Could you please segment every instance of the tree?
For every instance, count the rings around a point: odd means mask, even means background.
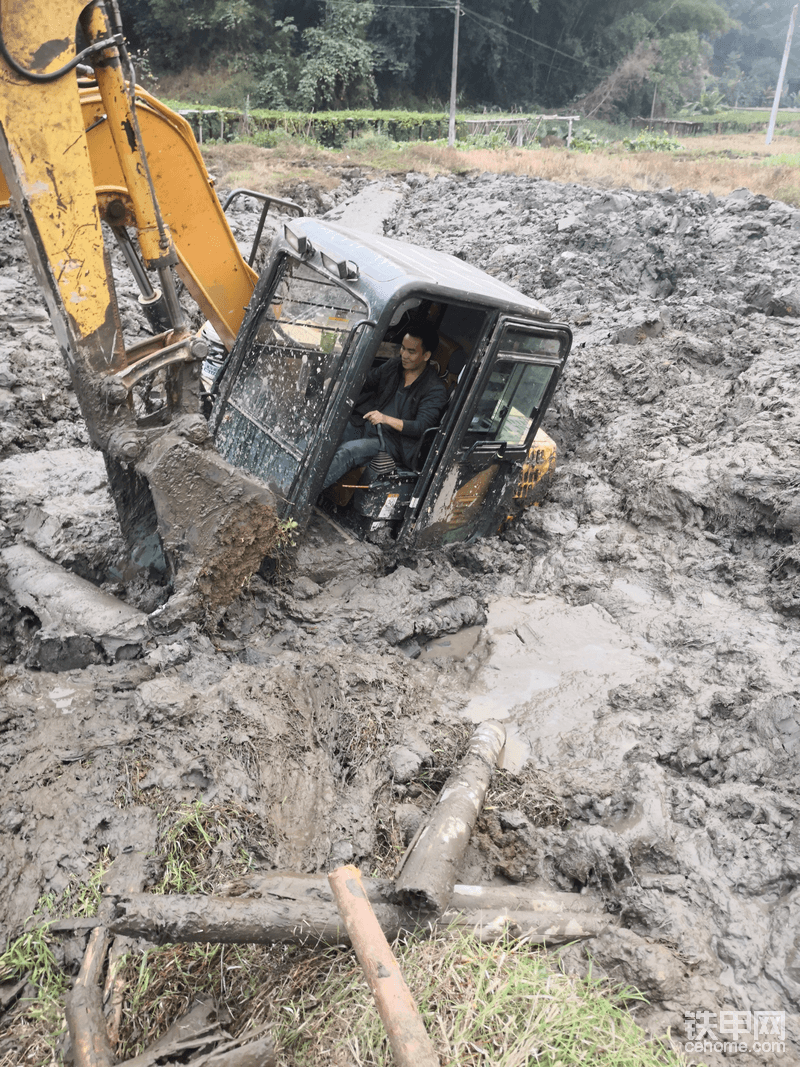
[[[179,72],[188,66],[205,64],[214,57],[267,48],[273,31],[270,3],[263,0],[119,0],[126,35],[135,49],[149,51],[152,65],[161,72]]]
[[[120,0],[134,48],[151,47],[150,61],[158,73],[221,59],[237,72],[255,104],[319,109],[370,106],[378,98],[383,105],[443,107],[449,93],[455,0],[285,0]],[[709,40],[733,25],[720,0],[499,0],[460,0],[462,12],[459,55],[459,94],[465,106],[493,108],[563,108],[601,84],[634,54],[657,54],[644,82],[616,106],[639,110],[658,84],[659,95],[677,101],[699,83],[707,61]],[[753,0],[724,0],[731,7],[763,8]]]
[[[375,56],[376,78],[382,102],[428,104],[442,107],[449,96],[455,0],[439,0],[438,4],[424,0],[386,0],[377,8],[369,33]],[[540,0],[492,0],[480,3],[475,0],[462,0],[461,11],[458,81],[460,94],[471,103],[509,107],[532,101],[535,94],[536,49],[531,37],[534,15]]]
[[[609,76],[646,41],[655,45],[660,58],[651,71],[676,97],[703,64],[704,37],[722,32],[731,24],[727,14],[715,0],[614,0],[600,5],[584,0],[542,0],[535,33],[551,51],[551,58],[541,88],[546,101],[564,100],[584,93]],[[634,99],[630,103],[639,111],[640,105]]]
[[[308,110],[331,110],[373,105],[376,94],[373,47],[366,39],[366,32],[375,12],[371,0],[326,0],[323,26],[308,27],[302,34],[305,48],[302,73],[299,80],[297,93],[299,105]]]
[[[752,106],[771,104],[781,63],[790,16],[795,0],[781,0],[777,2],[764,2],[760,0],[720,0],[734,21],[729,31],[715,40],[714,48],[713,69],[720,89],[725,92],[728,103]],[[800,53],[797,46],[797,27],[785,77],[790,92],[800,89]]]

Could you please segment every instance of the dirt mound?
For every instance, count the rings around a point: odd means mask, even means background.
[[[724,1035],[722,1012],[786,1012],[787,1063],[800,1060],[800,981],[794,961],[800,942],[800,822],[794,764],[800,741],[800,507],[800,376],[796,287],[800,212],[741,190],[721,200],[691,192],[613,193],[531,179],[485,175],[409,182],[388,232],[469,259],[541,300],[575,330],[575,347],[545,426],[559,444],[559,471],[551,498],[500,538],[412,556],[341,542],[322,521],[269,583],[256,578],[210,637],[193,627],[148,645],[142,659],[50,673],[31,671],[24,663],[36,623],[0,585],[0,618],[8,619],[0,723],[0,915],[6,936],[17,932],[40,895],[85,874],[104,846],[112,857],[130,841],[155,845],[154,809],[186,800],[237,804],[258,822],[251,852],[257,865],[314,870],[339,862],[383,863],[434,794],[423,777],[466,716],[507,718],[516,766],[535,772],[550,800],[543,810],[527,807],[520,787],[480,823],[463,879],[544,880],[562,890],[598,889],[624,928],[593,943],[599,965],[648,991],[652,1027],[692,1037],[690,1012],[712,1012],[714,1035]],[[142,606],[115,548],[112,507],[76,413],[14,226],[6,219],[0,237],[13,295],[0,322],[0,517],[5,541],[22,540]],[[475,624],[483,634],[465,659],[415,657],[421,648]],[[741,1052],[737,1064],[764,1062]]]

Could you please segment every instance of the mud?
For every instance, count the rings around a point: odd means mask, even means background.
[[[146,642],[140,659],[36,668],[32,650],[44,621],[9,591],[0,561],[0,765],[0,916],[4,938],[17,933],[42,892],[62,892],[72,876],[85,877],[101,850],[155,849],[159,808],[198,799],[238,811],[245,843],[261,869],[323,870],[342,862],[378,865],[412,836],[471,721],[500,717],[510,733],[502,779],[473,837],[461,881],[536,882],[561,891],[597,891],[621,925],[591,942],[595,965],[641,988],[652,1002],[638,1017],[655,1030],[684,1035],[686,1012],[785,1011],[787,1063],[800,1063],[800,810],[794,769],[800,746],[800,409],[798,211],[740,190],[720,200],[693,192],[613,192],[496,175],[435,179],[410,175],[375,189],[375,200],[401,194],[386,231],[466,258],[540,299],[575,330],[575,349],[545,426],[560,446],[558,473],[550,498],[501,538],[412,556],[343,540],[321,516],[269,580],[256,577],[211,633],[194,624]],[[0,218],[4,305],[0,310],[0,547],[26,545],[145,612],[159,597],[125,559],[99,455],[90,449],[13,221]],[[703,1061],[774,1062],[772,1054],[710,1052]],[[335,197],[307,195],[309,210],[331,209]],[[242,237],[258,216],[241,212]]]

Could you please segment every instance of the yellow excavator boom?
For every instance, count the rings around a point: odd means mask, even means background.
[[[244,261],[215,191],[189,124],[142,89],[136,87],[137,113],[142,140],[163,219],[169,229],[178,256],[177,273],[229,349],[233,344],[257,280],[257,273]],[[91,88],[81,88],[80,95],[96,194],[105,219],[110,206],[118,213],[120,201],[125,209],[124,218],[130,226],[131,206],[99,91]]]
[[[93,442],[103,450],[115,503],[135,557],[163,564],[189,599],[213,604],[229,601],[260,564],[278,525],[271,494],[264,486],[223,461],[213,448],[200,409],[200,364],[208,348],[189,331],[171,273],[174,266],[228,347],[233,343],[257,277],[242,259],[186,122],[136,88],[114,0],[0,0],[0,201],[15,211]],[[146,285],[149,271],[158,278],[152,290],[168,322],[156,337],[125,346],[102,222],[127,241],[129,228],[135,231],[143,263],[139,272]],[[133,390],[144,377],[163,371],[167,404],[156,423],[137,419]],[[87,79],[78,65],[88,64],[94,73]]]

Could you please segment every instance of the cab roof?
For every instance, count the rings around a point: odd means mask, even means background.
[[[349,283],[353,290],[374,290],[375,295],[384,299],[399,290],[411,291],[417,288],[434,291],[444,299],[457,299],[548,322],[552,315],[546,307],[476,267],[452,255],[386,237],[341,226],[314,218],[302,217],[291,219],[290,228],[294,233],[305,235],[317,252],[324,253],[335,261],[350,260],[358,266],[359,278]]]

